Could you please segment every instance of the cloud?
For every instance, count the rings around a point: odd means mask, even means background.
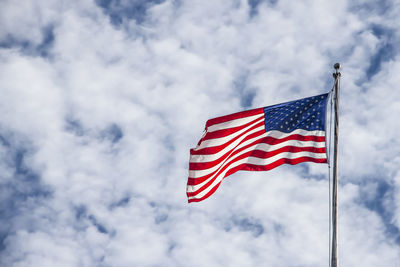
[[[5,266],[320,266],[328,263],[329,195],[326,165],[308,164],[285,166],[263,173],[239,172],[227,178],[215,194],[204,202],[188,205],[185,193],[189,148],[197,144],[208,118],[327,92],[332,86],[332,64],[339,60],[342,64],[339,173],[339,254],[341,266],[393,266],[399,262],[400,213],[397,138],[400,125],[395,117],[399,110],[400,95],[397,91],[399,66],[399,10],[393,0],[377,5],[374,1],[299,2],[285,1],[74,1],[62,4],[57,1],[26,1],[22,4],[3,0],[0,19],[0,146],[0,263]]]

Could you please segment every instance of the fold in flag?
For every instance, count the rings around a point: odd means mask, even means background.
[[[327,163],[325,139],[325,119],[328,94],[323,94],[315,96],[271,106],[241,112],[211,119],[206,122],[205,131],[196,148],[190,150],[189,175],[187,186],[187,196],[189,202],[197,202],[205,199],[215,192],[224,178],[240,170],[255,171],[267,171],[285,163],[294,165],[303,162]]]

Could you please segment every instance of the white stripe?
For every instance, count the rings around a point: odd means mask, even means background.
[[[189,170],[189,178],[199,178],[205,176],[214,172],[233,161],[238,157],[243,154],[254,149],[258,144],[255,145],[242,151],[238,153],[233,156],[229,157],[229,156],[223,161],[216,165],[210,168],[201,170]],[[235,148],[231,153],[231,154],[237,150]],[[211,176],[209,179],[212,178]]]
[[[252,124],[247,127],[246,127],[239,131],[235,132],[231,135],[219,138],[212,139],[206,140],[200,143],[194,150],[196,151],[205,148],[209,147],[213,147],[225,144],[231,140],[236,138],[241,134],[245,132],[255,125],[256,124],[261,122],[262,120],[258,121],[256,121]],[[262,125],[243,135],[246,136],[252,133],[265,129],[265,125]]]
[[[260,113],[262,114],[258,114],[251,116],[247,117],[233,120],[225,122],[212,125],[208,127],[207,132],[211,132],[223,129],[231,128],[241,126],[254,120],[264,117],[264,113]]]
[[[228,171],[233,168],[242,164],[246,163],[263,166],[270,164],[282,158],[293,159],[304,157],[309,157],[319,159],[324,159],[326,155],[325,153],[300,152],[296,153],[288,152],[284,152],[275,156],[266,159],[262,159],[255,157],[248,157],[232,163],[229,167],[222,172],[213,182],[211,185],[201,192],[196,195],[188,198],[191,199],[196,198],[200,198],[207,194],[210,190],[220,182]],[[187,192],[194,192],[200,188],[204,183],[197,185],[191,185],[187,186]]]
[[[216,165],[210,168],[201,170],[189,170],[189,178],[199,178],[214,172],[224,165],[225,165],[244,153],[252,150],[248,147],[246,150],[242,151],[234,156],[230,158],[229,156],[223,161]],[[311,146],[320,147],[324,147],[326,142],[303,141],[293,140],[289,140],[279,144],[273,145],[269,145],[269,150],[264,151],[271,151],[286,146],[284,145],[291,146],[298,146],[300,147]],[[262,138],[266,135],[271,135],[276,138],[276,137],[281,136],[284,138],[292,134],[283,133],[279,131],[271,131],[269,132],[246,141],[241,144],[239,144],[244,138],[244,137],[237,140],[237,141],[233,142],[235,145],[239,143],[238,147],[232,146],[234,148],[231,152],[231,154],[235,152],[238,149],[257,140]],[[325,136],[324,131],[306,131],[302,130],[298,131],[297,130],[293,132],[300,132],[304,134],[306,132],[312,133],[321,136]],[[202,156],[203,161],[199,162],[206,162],[205,160],[209,156],[211,157],[216,154],[209,155],[192,155],[195,156]],[[258,145],[257,144],[251,148],[255,149],[253,148]]]
[[[214,154],[204,155],[190,155],[190,160],[188,161],[192,163],[205,162],[210,162],[215,160],[221,157],[230,150],[234,148],[233,152],[257,140],[257,139],[261,139],[269,135],[266,133],[251,139],[247,140],[235,147],[233,143],[222,150]],[[312,147],[321,148],[326,146],[324,141],[319,142],[313,141],[288,140],[271,146],[271,148],[278,149],[282,147],[288,146],[305,147]]]
[[[225,165],[226,160],[232,161],[234,159],[248,152],[255,150],[259,150],[267,152],[272,152],[283,147],[289,146],[300,147],[310,147],[321,148],[325,147],[325,142],[303,141],[293,140],[289,140],[276,145],[271,145],[264,143],[258,143],[243,150],[231,157],[228,156],[225,160],[214,166],[206,169],[198,170],[189,170],[189,178],[197,178],[202,177],[211,173],[219,169],[221,165]],[[232,154],[237,150],[236,148],[230,153]],[[291,152],[294,153],[300,153],[298,152]]]
[[[228,156],[225,160],[212,167],[206,169],[189,171],[189,178],[197,178],[202,177],[211,173],[217,170],[221,165],[225,165],[226,160],[232,161],[236,158],[248,152],[255,150],[259,150],[267,152],[272,152],[286,146],[301,147],[311,147],[320,148],[325,147],[325,142],[303,141],[293,140],[289,140],[276,145],[271,145],[264,143],[258,143],[243,150],[231,157]],[[231,154],[238,150],[235,148]],[[293,153],[300,153],[298,152],[290,152]],[[326,152],[320,152],[324,154]]]
[[[325,131],[318,130],[310,131],[305,130],[301,129],[297,129],[289,133],[282,132],[277,130],[272,130],[267,132],[269,136],[279,139],[281,139],[287,137],[291,135],[296,134],[304,136],[325,136]]]
[[[190,155],[190,162],[201,162],[212,161],[224,155],[224,154],[238,146],[237,148],[240,148],[257,140],[263,138],[267,136],[267,133],[263,133],[263,134],[247,140],[245,141],[242,140],[248,136],[248,134],[243,136],[243,138],[240,138],[236,140],[227,146],[222,150],[214,154],[204,155],[203,154],[197,155]],[[244,141],[243,142],[243,143],[240,142]]]
[[[299,158],[304,156],[319,159],[326,159],[326,153],[318,153],[303,151],[301,152],[283,152],[271,157],[265,159],[256,157],[247,157],[243,159],[237,161],[233,161],[234,158],[225,164],[229,166],[220,174],[216,178],[216,180],[221,180],[228,170],[241,164],[246,163],[250,163],[255,165],[259,165],[263,166],[268,165],[282,158],[293,159]],[[197,190],[207,183],[209,181],[215,177],[215,174],[208,178],[208,179],[197,185],[192,185],[188,186],[188,192],[192,192]],[[214,180],[213,184],[216,182]],[[235,157],[236,159],[236,154]]]
[[[200,143],[194,150],[197,150],[208,147],[213,147],[222,145],[236,138],[240,135],[248,130],[255,125],[263,121],[264,120],[263,118],[253,122],[253,123],[239,131],[234,132],[227,136],[216,138],[206,140]],[[264,124],[257,128],[258,130],[259,131],[266,128]],[[251,130],[252,133],[255,130]],[[248,134],[249,133],[245,134],[248,135]]]
[[[306,136],[310,134],[320,136],[325,136],[324,131],[314,131],[296,130],[291,133],[283,133],[279,131],[270,131],[266,133],[261,136],[248,140],[247,140],[241,144],[240,143],[240,147],[244,146],[258,139],[265,137],[266,135],[270,135],[276,138],[279,137],[284,138],[292,134],[300,134]],[[204,170],[192,171],[189,170],[189,178],[198,178],[207,175],[202,172]],[[235,158],[239,156],[246,152],[241,152],[233,157],[227,159],[228,161],[223,162],[218,165],[224,164],[220,166],[221,168],[226,165],[229,165]],[[284,155],[292,152],[284,152],[269,158],[272,162],[278,159],[280,159],[280,155]],[[196,188],[199,188],[215,177],[215,175],[213,175],[204,181],[201,184],[193,186]],[[320,146],[324,146],[326,142],[315,142]],[[324,156],[321,158],[326,158],[326,153],[312,153],[313,154],[321,154]],[[300,155],[298,153],[310,153],[312,152],[298,152],[294,154]],[[222,174],[223,174],[232,167],[228,167]],[[302,143],[309,142],[314,142],[312,141],[305,141]],[[234,143],[238,143],[242,140],[237,140],[239,141]],[[210,170],[207,174],[211,173]]]

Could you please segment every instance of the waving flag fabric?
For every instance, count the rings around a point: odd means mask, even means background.
[[[323,94],[294,101],[246,111],[211,119],[206,122],[205,132],[196,148],[190,150],[189,175],[187,186],[187,196],[189,202],[197,202],[205,199],[215,192],[224,178],[240,170],[255,171],[266,171],[283,164],[296,164],[304,162],[327,163],[325,143],[325,117],[328,94]]]

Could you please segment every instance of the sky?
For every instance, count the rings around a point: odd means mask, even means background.
[[[400,112],[400,6],[398,1],[346,0],[329,1],[247,0],[186,1],[180,0],[86,0],[82,1],[30,0],[20,1],[0,0],[0,266],[76,266],[122,267],[251,266],[303,267],[329,266],[329,191],[328,168],[326,164],[304,163],[294,166],[285,165],[267,172],[238,172],[226,178],[216,193],[204,201],[188,204],[186,196],[189,151],[200,139],[207,119],[248,109],[261,107],[328,92],[333,86],[333,63],[341,62],[341,93],[340,98],[338,252],[340,266],[400,267],[400,142],[398,137],[400,122],[396,118]]]

